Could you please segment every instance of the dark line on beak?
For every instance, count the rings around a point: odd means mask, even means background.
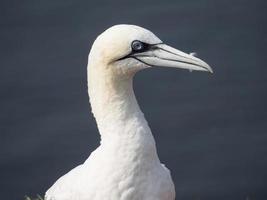
[[[172,61],[176,62],[180,62],[181,63],[194,65],[198,67],[202,68],[208,71],[210,70],[202,66],[198,65],[197,65],[193,63],[182,61],[177,60],[173,59],[167,59],[156,57],[156,58],[164,60]],[[137,58],[138,57],[132,56],[128,57],[131,58],[133,58],[146,65],[154,67],[163,67],[165,66],[157,65],[152,65],[147,63],[142,60]],[[151,57],[149,56],[140,56],[143,57]]]
[[[138,58],[139,57],[152,57],[150,56],[142,55],[138,55],[139,52],[133,52],[132,50],[132,52],[125,56],[117,60],[117,61],[129,58],[131,58],[135,59],[140,62],[146,65],[153,67],[160,67],[160,65],[153,65],[149,64]],[[187,57],[177,54],[171,51],[170,51],[158,46],[158,45],[163,44],[165,44],[162,42],[160,43],[151,44],[147,44],[148,46],[148,48],[144,51],[139,53],[142,53],[148,51],[153,51],[159,49],[163,51],[167,52],[173,55],[182,57],[183,58],[188,59]],[[208,71],[210,70],[204,66],[189,62],[173,59],[159,58],[161,57],[154,56],[159,59],[171,61],[178,62],[182,63],[187,64],[193,65],[204,69]],[[133,55],[137,54],[136,55],[136,56]]]
[[[180,55],[165,49],[161,47],[156,47],[159,49],[174,55],[182,57],[187,59],[187,57]]]
[[[208,72],[209,70],[209,69],[205,67],[204,66],[189,62],[177,60],[175,59],[166,59],[157,57],[159,58],[159,59],[172,61],[179,62],[187,64],[189,64],[197,66],[207,70]],[[183,58],[188,59],[188,58],[182,55],[180,55],[165,49],[161,47],[156,46],[158,47],[156,48],[159,49],[174,55],[179,56]]]
[[[201,65],[198,65],[194,63],[183,61],[178,60],[174,59],[168,59],[156,57],[163,60],[173,61],[176,62],[180,62],[181,63],[194,65],[207,70],[209,71],[208,68],[205,67]]]

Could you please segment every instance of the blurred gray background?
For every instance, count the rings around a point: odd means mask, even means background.
[[[91,114],[87,95],[86,74],[87,56],[91,45],[98,34],[114,24],[127,23],[139,25],[149,29],[166,43],[186,52],[196,51],[199,57],[208,62],[214,69],[214,74],[162,68],[145,70],[135,77],[135,89],[137,97],[155,136],[160,158],[171,170],[176,187],[177,199],[186,200],[267,200],[267,194],[267,57],[267,2],[263,0],[197,0],[176,0],[170,1],[156,0],[132,1],[121,0],[115,1],[91,0],[7,0],[0,3],[0,160],[0,199],[16,200],[23,199],[24,195],[42,194],[53,184],[56,179],[84,161],[99,144],[99,137],[95,121]]]

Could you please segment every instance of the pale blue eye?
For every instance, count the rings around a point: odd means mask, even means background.
[[[131,44],[133,50],[136,51],[140,51],[144,49],[144,44],[140,41],[136,40],[132,42],[132,46]]]

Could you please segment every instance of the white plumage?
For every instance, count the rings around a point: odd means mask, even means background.
[[[58,179],[55,183],[46,193],[45,200],[175,200],[175,191],[173,182],[169,171],[164,165],[160,163],[157,153],[154,139],[150,129],[139,107],[135,97],[132,85],[132,80],[135,73],[140,70],[151,67],[160,66],[183,68],[191,70],[211,71],[211,68],[203,61],[195,57],[163,44],[161,40],[149,31],[140,27],[132,25],[117,25],[108,29],[97,37],[90,52],[88,62],[88,89],[92,111],[95,117],[101,137],[101,144],[89,157],[85,162]]]

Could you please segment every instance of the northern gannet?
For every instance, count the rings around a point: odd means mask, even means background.
[[[101,142],[99,147],[94,151],[84,163],[78,166],[57,180],[51,188],[46,192],[45,199],[48,200],[175,200],[175,188],[169,171],[160,161],[157,154],[154,138],[135,97],[132,84],[134,75],[140,70],[152,67],[170,67],[212,72],[208,64],[196,57],[173,48],[165,44],[156,36],[150,31],[135,25],[115,25],[108,29],[98,36],[92,46],[88,60],[88,90],[93,114],[96,120],[101,137]]]

